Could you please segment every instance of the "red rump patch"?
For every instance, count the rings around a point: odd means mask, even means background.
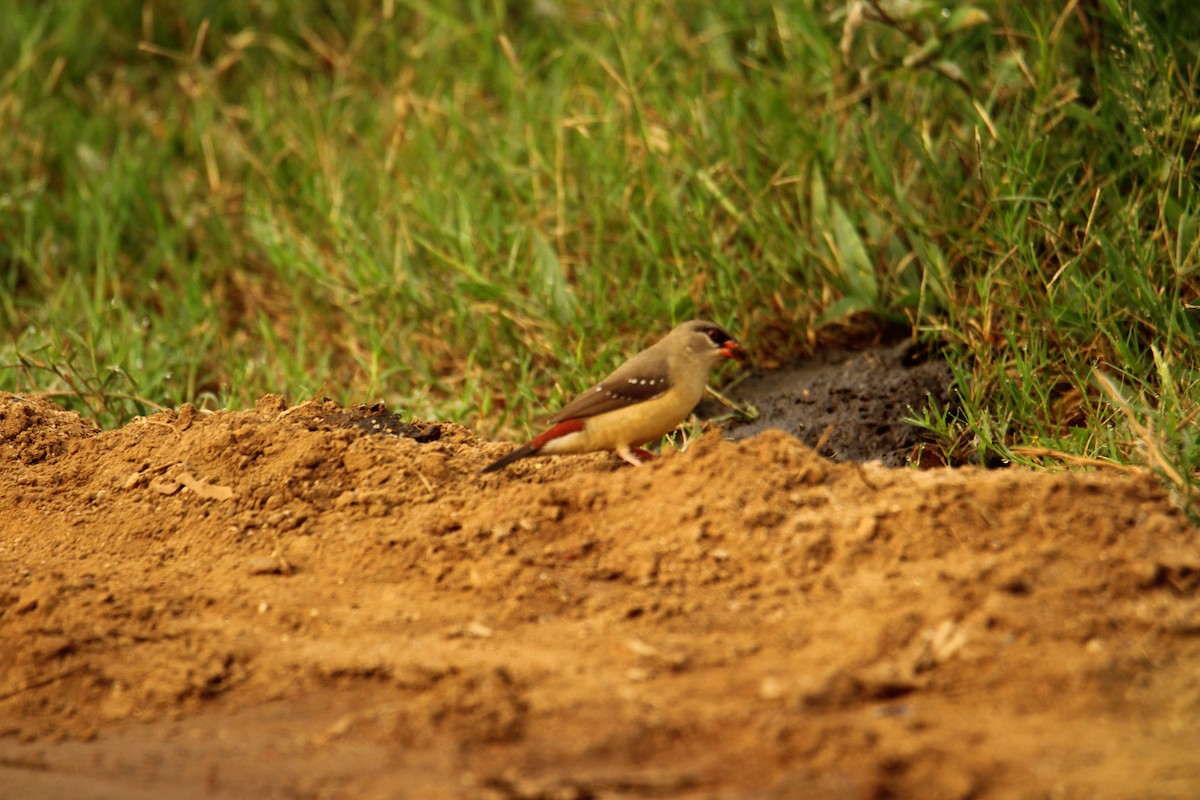
[[[584,420],[579,418],[574,418],[563,421],[542,434],[538,436],[529,443],[531,447],[540,449],[549,442],[561,437],[581,430],[584,426]]]

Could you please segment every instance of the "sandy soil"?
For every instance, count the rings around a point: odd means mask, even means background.
[[[901,469],[829,462],[784,433],[768,431],[734,445],[712,434],[639,469],[604,455],[526,461],[482,479],[477,470],[509,446],[481,442],[454,425],[403,425],[381,410],[264,398],[255,410],[199,415],[187,407],[102,433],[46,400],[0,398],[0,798],[575,798],[650,797],[1193,798],[1200,792],[1200,538],[1153,478],[1143,474]]]

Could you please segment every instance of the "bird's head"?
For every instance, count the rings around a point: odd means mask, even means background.
[[[688,351],[694,355],[710,358],[714,362],[722,357],[742,361],[746,359],[746,354],[738,341],[722,328],[714,323],[702,320],[693,320],[677,327],[670,335],[678,335],[684,339]]]

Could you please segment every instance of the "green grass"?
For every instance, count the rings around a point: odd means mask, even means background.
[[[656,2],[604,5],[563,0],[350,3],[148,4],[117,0],[89,3],[0,1],[0,99],[0,366],[0,389],[57,392],[108,427],[160,405],[246,406],[269,390],[297,399],[323,392],[348,403],[382,400],[416,415],[460,421],[487,435],[515,435],[640,343],[686,317],[709,315],[731,326],[766,363],[802,353],[810,341],[886,321],[946,343],[964,403],[956,413],[931,412],[923,421],[946,460],[1003,459],[1035,464],[1146,463],[1158,470],[1189,504],[1197,504],[1200,309],[1197,72],[1200,25],[1187,0],[1147,5],[1111,0],[1075,3],[976,3]]]

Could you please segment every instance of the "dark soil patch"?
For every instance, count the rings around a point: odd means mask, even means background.
[[[832,460],[857,462],[878,461],[889,466],[902,466],[915,456],[924,441],[921,430],[905,421],[933,402],[944,409],[951,401],[951,372],[946,363],[916,343],[906,342],[864,350],[826,350],[801,364],[756,374],[737,385],[730,395],[734,401],[755,407],[759,415],[752,421],[730,421],[725,434],[738,441],[771,429],[783,430]]]

